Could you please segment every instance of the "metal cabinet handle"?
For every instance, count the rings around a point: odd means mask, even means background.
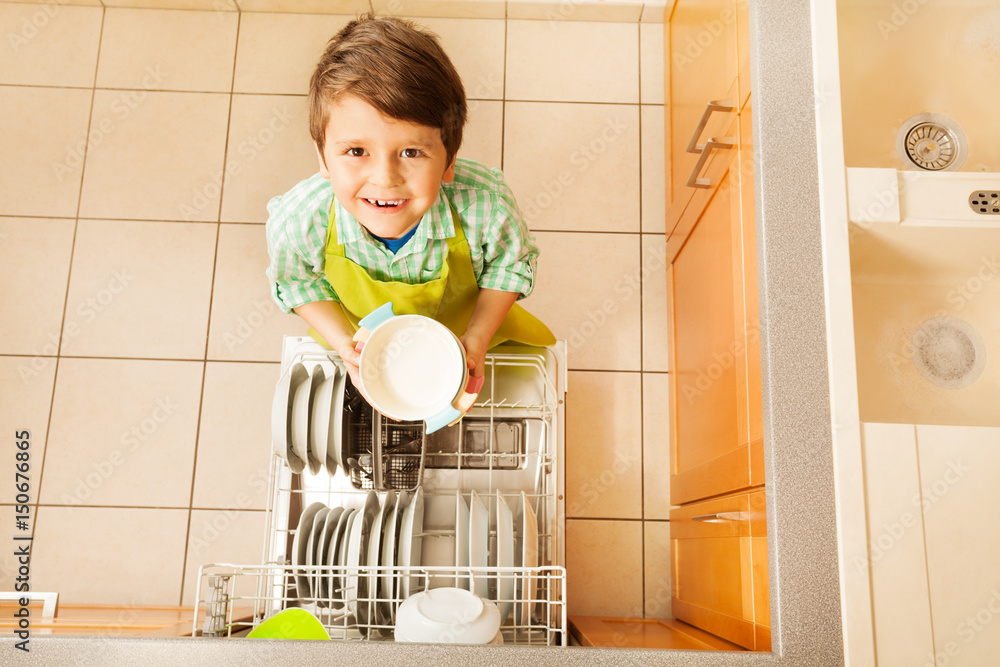
[[[706,144],[697,144],[698,140],[705,129],[712,113],[716,111],[729,112],[738,110],[734,102],[727,100],[718,100],[708,102],[689,142],[685,151],[692,153],[697,153],[705,151]]]
[[[709,178],[698,178],[698,174],[700,173],[712,151],[716,149],[733,149],[735,146],[735,140],[727,137],[712,138],[707,141],[686,183],[687,187],[702,188],[707,188],[711,187],[711,182]]]
[[[738,511],[732,512],[722,512],[691,517],[692,521],[717,523],[727,521],[746,521],[748,517],[747,513]]]

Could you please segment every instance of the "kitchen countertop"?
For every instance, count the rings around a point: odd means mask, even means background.
[[[623,649],[446,646],[278,641],[274,640],[65,637],[31,637],[29,654],[18,655],[13,638],[0,639],[0,664],[93,665],[192,665],[305,664],[336,659],[340,664],[465,666],[470,664],[621,665],[806,665],[813,667],[843,664],[845,652],[841,618],[824,275],[822,208],[818,184],[820,170],[816,118],[823,99],[813,74],[812,9],[826,20],[835,15],[835,0],[779,0],[750,4],[753,68],[755,152],[761,315],[768,523],[774,653],[627,650]]]

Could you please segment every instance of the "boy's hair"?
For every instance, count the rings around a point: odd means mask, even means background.
[[[309,97],[311,135],[322,156],[325,144],[325,131],[329,116],[329,107],[340,95],[348,93],[358,97],[388,117],[440,129],[449,164],[461,145],[463,129],[467,118],[467,107],[464,88],[460,77],[434,35],[409,21],[392,17],[378,17],[369,12],[350,22],[330,40],[311,79]]]

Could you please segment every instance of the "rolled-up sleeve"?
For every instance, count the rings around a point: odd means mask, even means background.
[[[305,221],[300,216],[286,215],[280,206],[280,198],[275,198],[268,206],[270,214],[266,227],[268,250],[270,261],[266,274],[269,280],[272,297],[284,313],[304,304],[319,301],[340,301],[325,276],[323,267],[324,255],[325,225],[320,230],[315,226],[323,221],[316,219],[318,212]]]
[[[482,236],[483,270],[479,278],[479,286],[483,288],[519,293],[521,298],[528,296],[532,290],[538,250],[518,208],[512,193],[498,172],[497,187],[492,193],[490,219],[484,227]]]

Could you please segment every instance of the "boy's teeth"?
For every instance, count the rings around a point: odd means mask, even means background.
[[[405,200],[381,200],[365,199],[370,203],[379,206],[396,206],[401,204]]]

